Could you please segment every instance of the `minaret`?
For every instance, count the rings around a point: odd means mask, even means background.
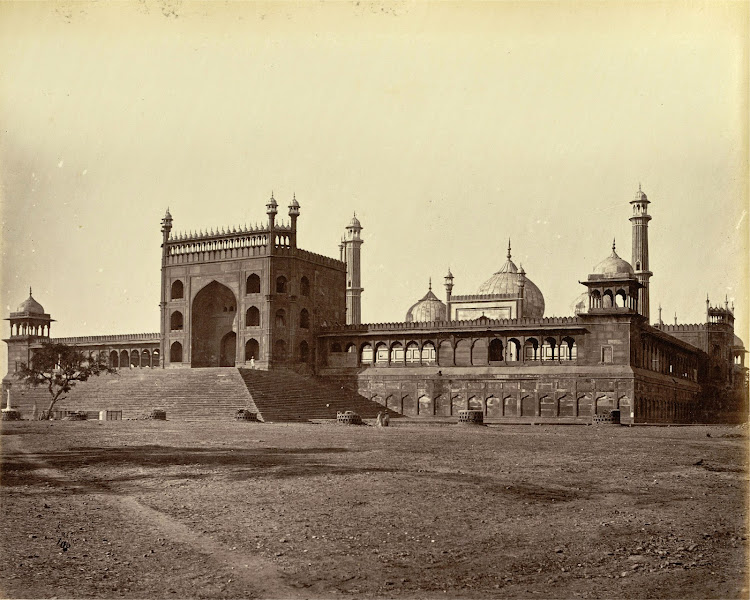
[[[161,288],[160,305],[161,313],[160,336],[160,366],[164,367],[164,357],[168,355],[168,344],[167,335],[169,331],[169,316],[167,306],[167,299],[169,295],[169,283],[167,279],[167,273],[168,243],[171,232],[173,219],[168,208],[161,222],[161,231],[163,236],[162,243],[161,282]]]
[[[524,312],[523,308],[524,300],[524,293],[526,278],[526,274],[521,263],[520,269],[518,273],[518,296],[519,300],[517,302],[516,318],[520,319],[524,317]],[[509,249],[508,256],[510,256],[510,244]]]
[[[275,217],[277,213],[277,204],[272,191],[270,199],[266,205],[268,218],[268,232],[267,251],[268,255],[272,255],[274,253],[275,245]]]
[[[346,324],[361,324],[361,294],[363,290],[361,286],[360,249],[363,242],[360,236],[362,227],[355,214],[346,229],[346,236],[342,243],[344,247],[344,256],[347,267],[346,306]]]
[[[451,272],[449,267],[446,277],[445,275],[446,300],[446,304],[447,320],[450,321],[452,320],[451,311],[451,302],[452,292],[454,284],[454,277]]]
[[[297,193],[293,194],[293,199],[289,206],[289,213],[291,224],[290,244],[292,248],[297,248],[297,241],[296,237],[297,231],[297,219],[300,213],[300,206],[296,198],[296,194]]]
[[[645,193],[643,193],[640,185],[634,199],[630,203],[633,207],[633,216],[629,219],[632,223],[632,265],[637,279],[643,286],[638,293],[638,303],[639,313],[647,318],[647,322],[650,322],[649,290],[649,281],[652,273],[649,269],[648,238],[648,221],[652,220],[648,212],[649,201]]]

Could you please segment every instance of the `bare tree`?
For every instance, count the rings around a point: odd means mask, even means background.
[[[24,383],[35,387],[43,385],[48,389],[51,396],[51,401],[47,410],[42,413],[42,419],[51,419],[54,406],[60,400],[65,399],[72,388],[78,381],[86,381],[92,376],[98,376],[103,373],[113,373],[117,370],[111,367],[106,360],[102,360],[98,354],[92,353],[87,354],[75,347],[64,344],[47,342],[40,348],[34,349],[29,364],[22,363],[15,375]]]

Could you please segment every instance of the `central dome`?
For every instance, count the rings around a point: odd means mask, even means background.
[[[539,288],[529,279],[525,277],[525,273],[522,267],[520,271],[511,259],[510,246],[509,243],[507,259],[504,265],[478,288],[477,293],[483,295],[509,295],[516,298],[520,296],[520,278],[524,277],[524,288],[523,317],[534,318],[542,317],[544,313],[545,303],[543,295]]]

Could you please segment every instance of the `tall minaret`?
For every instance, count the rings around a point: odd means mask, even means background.
[[[278,206],[272,191],[270,199],[266,205],[268,218],[268,238],[267,251],[268,255],[274,254],[276,242],[275,237],[275,217],[278,211]]]
[[[344,248],[343,254],[347,267],[346,306],[346,324],[361,324],[361,295],[362,291],[360,273],[360,248],[363,242],[360,236],[362,227],[355,214],[346,229],[346,236],[342,243]]]
[[[169,316],[167,306],[167,299],[169,296],[169,284],[167,276],[168,243],[172,228],[173,219],[168,208],[161,222],[162,242],[161,281],[161,287],[160,306],[161,314],[160,337],[160,366],[164,367],[164,357],[168,355],[168,344],[167,335],[169,331]]]
[[[649,201],[645,193],[643,193],[640,185],[634,199],[630,203],[633,207],[633,216],[629,219],[632,223],[632,264],[637,280],[644,286],[639,290],[638,305],[639,313],[647,318],[647,322],[650,322],[649,290],[649,281],[652,273],[649,269],[648,236],[648,221],[652,220],[648,212]]]

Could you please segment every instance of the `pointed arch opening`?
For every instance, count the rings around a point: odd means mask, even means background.
[[[181,280],[176,280],[172,283],[171,290],[171,300],[183,299],[183,284]]]
[[[183,315],[180,311],[173,311],[170,317],[170,330],[175,331],[182,330],[184,326],[184,322]]]
[[[306,297],[310,295],[310,283],[307,277],[303,276],[300,281],[300,295]]]
[[[257,306],[252,306],[247,309],[246,314],[246,327],[251,327],[260,326],[260,312]]]
[[[362,345],[360,355],[360,363],[364,365],[369,365],[373,364],[374,360],[374,356],[373,347],[368,343]]]
[[[260,293],[260,276],[254,273],[249,275],[246,281],[246,294],[251,294]]]
[[[229,366],[223,363],[229,362],[229,348],[224,345],[230,344],[228,334],[235,331],[236,301],[234,293],[226,286],[214,280],[199,291],[192,303],[191,334],[191,366],[195,368],[206,367]],[[231,359],[233,367],[236,351],[232,350]]]
[[[503,345],[500,339],[495,338],[490,341],[489,346],[489,361],[503,361]]]
[[[254,337],[246,341],[245,348],[245,361],[256,360],[260,359],[260,349],[258,341]]]

